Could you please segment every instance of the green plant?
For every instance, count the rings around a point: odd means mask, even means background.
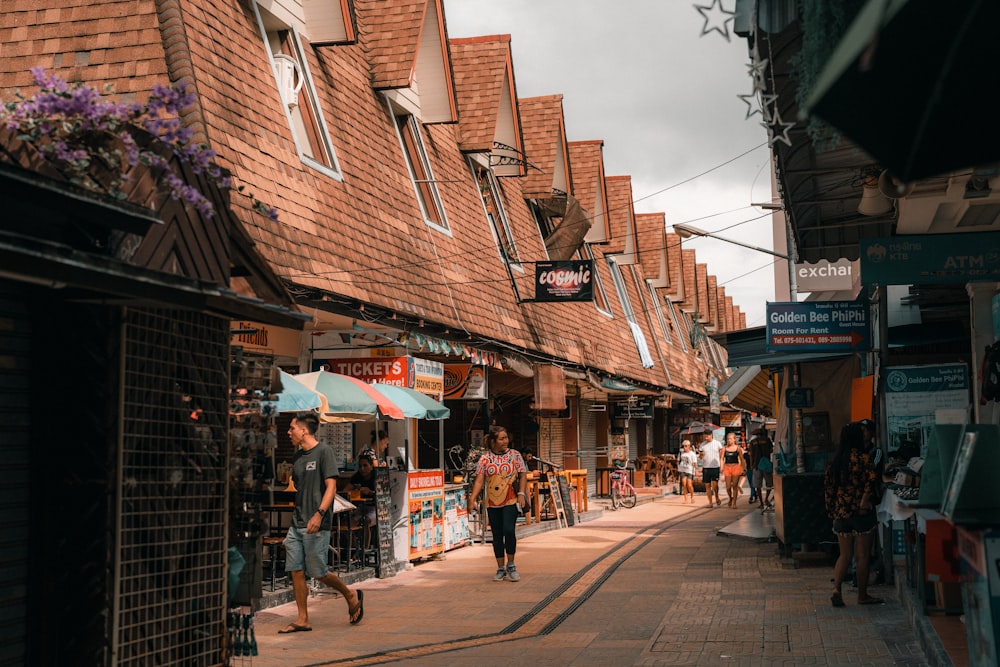
[[[132,168],[142,165],[148,167],[173,198],[193,207],[207,218],[215,214],[211,202],[195,187],[187,184],[171,167],[170,153],[189,166],[194,173],[207,175],[221,188],[231,188],[231,178],[213,163],[216,153],[206,145],[193,143],[191,129],[181,125],[180,114],[194,102],[194,94],[180,87],[154,86],[146,104],[118,102],[109,98],[111,87],[106,87],[105,96],[83,83],[68,84],[65,80],[38,67],[30,69],[39,91],[31,98],[14,91],[14,100],[6,102],[0,108],[0,123],[21,141],[33,146],[46,161],[71,182],[85,188],[117,198],[124,198],[123,185],[127,182]],[[277,220],[277,212],[240,187],[236,189],[250,198],[254,210]],[[154,145],[139,146],[133,133],[136,127],[154,137]],[[156,151],[165,145],[170,151]]]

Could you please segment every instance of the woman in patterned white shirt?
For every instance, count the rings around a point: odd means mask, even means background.
[[[470,514],[475,511],[480,496],[485,486],[487,517],[491,528],[493,549],[497,565],[494,581],[500,582],[506,579],[515,582],[521,580],[515,566],[516,540],[515,529],[519,506],[526,506],[527,467],[520,453],[509,448],[509,436],[505,428],[493,426],[486,438],[487,449],[477,464],[474,484],[468,499],[468,509]]]

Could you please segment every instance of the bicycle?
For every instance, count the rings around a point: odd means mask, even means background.
[[[610,494],[611,496],[611,510],[617,510],[619,506],[623,506],[627,508],[633,508],[637,500],[635,488],[628,480],[626,471],[624,466],[614,468],[609,475],[611,484]]]

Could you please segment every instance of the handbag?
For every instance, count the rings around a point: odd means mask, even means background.
[[[761,457],[757,465],[757,470],[766,473],[773,473],[773,465],[770,457]]]

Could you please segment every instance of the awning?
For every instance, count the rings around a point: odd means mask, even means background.
[[[766,347],[766,327],[758,327],[710,335],[712,338],[726,349],[728,358],[728,367],[733,368],[751,366],[772,367],[811,361],[818,361],[845,357],[854,353],[844,353],[788,352],[767,352]]]
[[[1000,79],[995,64],[1000,58],[1000,43],[994,33],[1000,21],[1000,4],[994,0],[871,0],[862,8],[829,59],[804,107],[836,128],[882,164],[895,177],[906,182],[969,167],[996,162],[1000,157],[1000,130],[993,105],[984,103],[984,91],[997,89]]]
[[[342,418],[352,418],[385,417],[395,419],[404,419],[403,411],[398,406],[368,384],[355,378],[322,370],[292,376],[295,380],[319,393],[325,401],[319,410],[322,415],[336,415]]]
[[[306,386],[284,371],[280,371],[280,378],[283,390],[278,394],[278,399],[275,405],[275,411],[279,413],[286,412],[295,412],[312,410],[322,407],[323,397],[313,389]]]
[[[450,417],[450,409],[439,402],[420,392],[409,388],[380,383],[370,385],[401,409],[405,417],[433,420],[441,420]]]
[[[774,404],[773,390],[767,386],[770,374],[758,365],[752,365],[734,369],[732,376],[719,388],[720,395],[728,396],[728,404],[740,409],[767,415],[774,414]]]
[[[132,265],[109,257],[81,251],[62,244],[0,232],[0,276],[61,289],[72,288],[93,292],[126,304],[180,308],[222,315],[229,319],[246,319],[301,330],[312,317],[256,298],[242,296],[230,289],[216,284]]]

